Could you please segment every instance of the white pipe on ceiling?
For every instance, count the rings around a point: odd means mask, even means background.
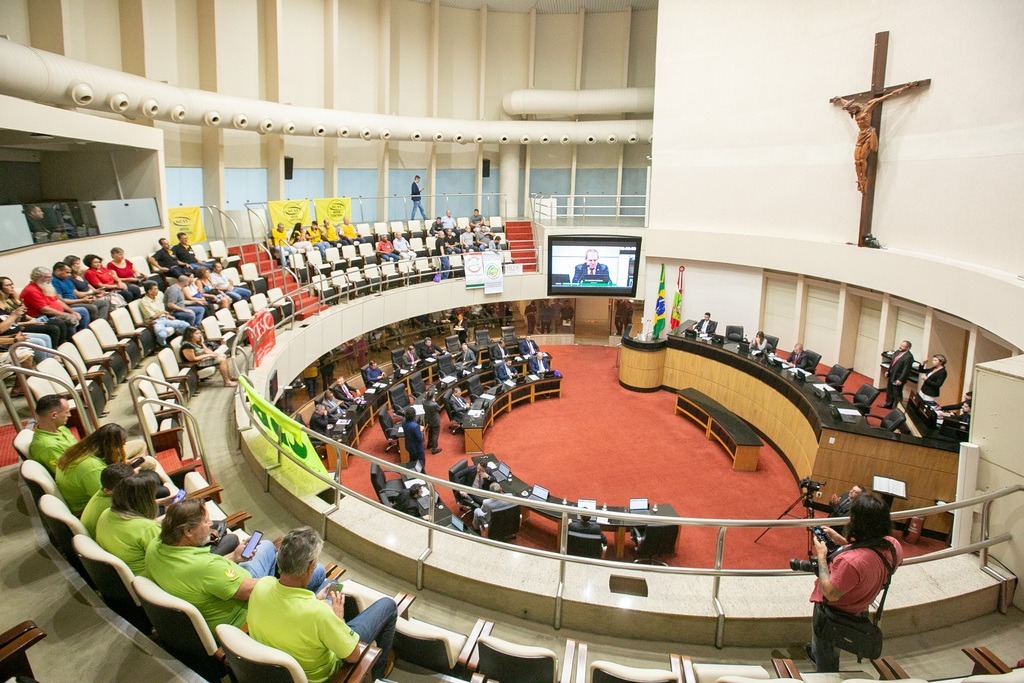
[[[175,86],[24,46],[9,40],[0,40],[0,93],[51,105],[115,112],[128,117],[142,116],[174,123],[303,136],[361,137],[366,140],[404,140],[467,143],[574,144],[609,144],[651,142],[653,120],[586,121],[487,121],[384,115],[295,106]]]
[[[654,108],[654,88],[619,88],[615,89],[572,90],[552,90],[522,89],[509,92],[503,97],[503,109],[510,115],[562,116],[597,115],[606,115],[628,113],[652,113]]]

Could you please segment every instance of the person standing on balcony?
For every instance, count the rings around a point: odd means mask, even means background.
[[[425,212],[422,203],[422,190],[419,184],[421,176],[415,175],[411,185],[410,198],[412,202],[412,209],[410,217],[410,220],[415,219],[417,209],[419,210],[422,220],[426,220]]]

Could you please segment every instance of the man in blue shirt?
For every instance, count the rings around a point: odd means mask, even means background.
[[[425,471],[425,458],[424,439],[422,430],[416,419],[416,413],[414,408],[410,406],[405,411],[403,415],[404,419],[402,425],[405,441],[406,449],[409,454],[410,464],[416,471],[421,472]]]
[[[97,306],[88,302],[95,297],[84,298],[79,296],[73,283],[70,279],[70,268],[60,260],[52,268],[53,277],[52,282],[58,297],[74,311],[81,316],[77,330],[81,330],[87,328],[92,319],[101,317]],[[104,318],[109,306],[108,302],[104,301]]]
[[[421,217],[425,222],[426,218],[425,213],[422,203],[422,191],[419,185],[420,177],[416,175],[411,185],[410,198],[412,202],[412,209],[410,217],[410,220],[415,219],[417,209],[419,210]]]

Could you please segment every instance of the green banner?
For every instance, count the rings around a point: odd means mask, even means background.
[[[278,445],[293,456],[301,463],[311,470],[329,477],[330,476],[317,454],[311,441],[298,422],[289,417],[256,391],[245,376],[237,378],[243,387],[249,400],[253,414],[260,423],[274,438]]]

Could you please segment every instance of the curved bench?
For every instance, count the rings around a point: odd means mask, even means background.
[[[741,471],[756,471],[762,440],[747,423],[713,399],[693,388],[686,388],[677,392],[675,413],[685,415],[704,428],[706,438],[718,441],[734,460],[733,469]]]

